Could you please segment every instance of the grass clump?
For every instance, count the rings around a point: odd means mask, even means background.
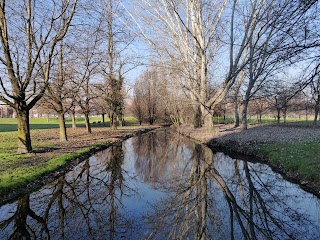
[[[320,167],[320,142],[311,142],[309,143],[296,143],[292,144],[286,143],[280,143],[264,145],[260,146],[260,150],[267,155],[269,159],[273,165],[280,166],[288,172],[293,172],[299,174],[302,180],[309,181],[313,181],[319,184],[320,182],[320,177],[319,173]]]

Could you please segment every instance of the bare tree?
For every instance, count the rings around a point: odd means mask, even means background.
[[[133,89],[134,93],[133,99],[132,112],[134,115],[138,120],[140,125],[141,125],[145,118],[143,109],[144,97],[142,91],[142,87],[140,82],[136,82]]]
[[[143,72],[139,77],[134,86],[133,107],[133,112],[138,119],[140,123],[143,121],[148,122],[151,126],[158,119],[162,119],[166,120],[170,116],[169,105],[174,101],[172,93],[170,93],[168,89],[167,78],[161,68],[152,67]]]
[[[235,124],[234,127],[239,127],[240,125],[240,117],[239,112],[240,112],[241,94],[241,87],[245,78],[245,73],[243,69],[239,74],[235,83],[232,89],[233,90],[232,95],[233,95],[234,111],[234,120]]]
[[[157,33],[151,32],[155,37],[148,35],[149,31],[143,31],[144,36],[165,61],[169,58],[170,67],[175,70],[179,69],[181,74],[180,81],[182,87],[186,90],[190,96],[194,112],[194,127],[206,126],[210,128],[212,125],[212,111],[219,102],[223,100],[234,82],[238,74],[244,67],[247,64],[241,60],[245,50],[253,33],[250,28],[257,13],[256,5],[259,1],[254,1],[252,5],[244,7],[237,1],[233,1],[229,4],[225,1],[214,2],[210,1],[183,1],[185,2],[171,0],[161,1],[151,1],[145,0],[139,5],[143,5],[144,9],[149,9],[142,18],[148,25],[148,30],[151,26]],[[218,54],[218,50],[223,47],[229,50],[228,70],[225,75],[220,84],[214,84],[217,86],[214,92],[210,94],[208,89],[210,77],[219,64],[212,66],[215,58]],[[246,15],[246,24],[241,26],[237,20],[235,10],[242,7],[247,10]],[[225,10],[229,5],[230,9],[230,19],[226,18]],[[222,41],[222,37],[227,44],[223,46]],[[214,79],[216,83],[222,79]],[[228,32],[228,36],[221,33]],[[230,24],[228,30],[226,23]],[[158,21],[151,21],[156,18]]]
[[[242,129],[247,129],[247,114],[249,101],[254,95],[262,87],[264,83],[274,75],[278,70],[283,68],[288,65],[287,61],[297,57],[288,53],[289,46],[295,47],[291,39],[299,38],[304,32],[301,31],[305,25],[304,19],[305,20],[309,18],[305,13],[307,8],[311,6],[314,3],[297,4],[291,1],[285,1],[282,3],[280,8],[275,6],[273,1],[266,1],[268,2],[259,3],[257,7],[257,13],[250,28],[253,33],[251,36],[248,46],[248,52],[247,56],[248,60],[248,64],[246,70],[248,79],[243,102],[242,121]]]
[[[95,111],[102,116],[102,121],[104,127],[105,125],[105,116],[109,111],[109,105],[107,105],[105,100],[104,96],[101,96],[100,94],[103,88],[103,84],[95,84],[95,95],[98,97],[94,99],[92,104]]]
[[[47,92],[45,93],[43,97],[45,101],[44,103],[48,108],[53,110],[57,113],[59,121],[59,133],[61,142],[68,140],[67,135],[65,119],[65,113],[69,111],[74,105],[74,99],[72,96],[76,93],[77,89],[72,81],[74,76],[73,69],[66,66],[65,57],[66,54],[64,45],[61,40],[59,52],[57,60],[58,64],[56,64],[57,68],[53,68],[54,73],[52,75],[51,81],[49,81],[48,88]]]
[[[73,129],[77,128],[76,121],[76,114],[79,107],[77,104],[77,101],[79,93],[80,87],[75,79],[76,77],[76,72],[74,67],[73,66],[72,68],[73,64],[71,64],[71,68],[69,65],[68,69],[70,76],[69,75],[70,78],[68,82],[65,87],[68,89],[66,91],[68,92],[67,97],[68,95],[68,107],[65,109],[68,109],[68,113],[70,114],[72,123],[72,127]]]
[[[132,62],[129,52],[131,45],[135,38],[131,34],[131,30],[127,25],[129,22],[125,15],[125,12],[119,0],[100,0],[101,10],[99,13],[101,17],[101,32],[105,39],[104,48],[102,51],[102,60],[100,64],[102,75],[105,81],[104,86],[101,90],[101,95],[103,95],[109,111],[108,113],[110,120],[110,126],[112,129],[116,129],[118,119],[120,125],[124,125],[124,85],[125,75],[132,70],[136,66]]]
[[[55,52],[56,45],[63,39],[67,32],[76,9],[78,0],[69,1],[63,0],[59,0],[48,2],[29,0],[19,1],[21,2],[1,0],[0,3],[0,37],[1,45],[0,62],[3,74],[0,79],[1,87],[0,100],[11,106],[16,110],[18,121],[18,153],[23,153],[32,152],[29,122],[29,111],[43,95],[47,87],[50,76],[50,72],[52,64],[52,58]],[[40,73],[45,72],[42,77]]]
[[[313,127],[316,128],[317,126],[318,117],[320,108],[320,64],[317,64],[314,68],[310,77],[308,78],[311,80],[310,83],[311,92],[313,103],[314,101],[314,116]]]
[[[81,109],[82,113],[84,114],[86,126],[87,133],[91,135],[91,129],[89,116],[91,111],[92,103],[91,105],[92,100],[97,97],[95,89],[94,77],[97,75],[99,63],[101,59],[99,47],[100,47],[101,41],[100,25],[91,25],[96,23],[95,22],[89,23],[82,28],[79,29],[78,34],[80,39],[74,47],[73,52],[77,60],[73,67],[74,67],[75,76],[74,80],[76,85],[78,85],[79,91],[76,91],[77,95],[75,96],[77,104]]]
[[[316,128],[317,126],[317,122],[319,113],[320,105],[320,88],[319,77],[318,75],[318,80],[312,84],[313,92],[314,93],[313,98],[315,102],[314,107],[314,116],[313,127]]]
[[[257,122],[261,124],[262,122],[262,116],[265,111],[266,111],[267,107],[269,104],[270,103],[268,99],[263,96],[264,95],[259,94],[259,95],[252,99],[251,99],[249,107],[249,112],[253,113],[251,114],[256,114],[257,120]]]
[[[77,102],[81,110],[84,115],[87,133],[90,134],[92,133],[90,122],[90,118],[89,118],[92,108],[92,100],[96,98],[95,89],[94,85],[90,84],[91,70],[90,70],[82,76],[81,83],[81,85],[78,93]]]
[[[294,86],[290,86],[280,81],[275,81],[268,91],[269,93],[269,97],[271,104],[271,109],[275,111],[276,113],[275,117],[278,124],[279,123],[280,123],[281,116],[282,114],[284,119],[283,121],[285,124],[288,110],[290,106],[290,102],[299,91],[299,89],[297,90],[294,89]]]
[[[151,125],[154,123],[157,117],[158,97],[157,93],[158,89],[157,87],[158,77],[156,70],[146,70],[142,75],[135,85],[134,91],[135,108],[135,112],[137,113],[136,117],[141,121],[147,121]]]

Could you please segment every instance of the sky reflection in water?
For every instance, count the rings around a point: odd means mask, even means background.
[[[110,148],[97,154],[79,165],[72,171],[37,192],[21,197],[14,203],[0,207],[0,239],[19,239],[23,237],[28,239],[36,237],[40,239],[214,239],[320,239],[320,204],[319,199],[284,180],[267,166],[233,159],[219,152],[214,154],[209,148],[195,143],[179,135],[166,131],[158,131],[129,139],[122,144]]]

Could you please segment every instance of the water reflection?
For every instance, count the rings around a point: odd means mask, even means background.
[[[19,198],[17,202],[0,207],[0,239],[118,239],[122,238],[129,239],[319,239],[320,213],[318,199],[285,181],[266,166],[232,159],[222,153],[213,153],[210,149],[167,131],[159,131],[129,139],[122,145],[114,146],[97,154],[81,164],[71,172],[39,191]]]
[[[181,171],[180,178],[174,186],[168,189],[175,194],[154,205],[155,211],[149,216],[149,220],[153,225],[154,229],[152,233],[154,238],[159,239],[164,235],[172,239],[261,239],[319,239],[319,222],[309,219],[304,209],[300,209],[298,205],[290,205],[292,198],[296,197],[297,201],[306,200],[302,195],[296,195],[294,191],[288,191],[291,184],[278,184],[279,179],[269,175],[264,166],[256,169],[246,162],[234,161],[220,153],[214,154],[202,145],[193,145],[193,154],[185,161],[188,165]]]
[[[6,228],[8,225],[12,225],[12,233],[9,237],[8,239],[30,239],[35,236],[34,232],[31,230],[27,222],[27,218],[30,217],[34,220],[41,224],[42,228],[45,232],[46,239],[47,238],[49,238],[49,231],[47,227],[45,219],[39,216],[32,210],[31,211],[30,204],[29,195],[24,195],[26,196],[20,197],[17,201],[17,205],[15,213],[9,218],[1,222],[0,227],[2,229]]]

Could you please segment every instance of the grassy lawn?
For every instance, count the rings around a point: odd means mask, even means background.
[[[308,143],[295,143],[291,144],[287,143],[279,143],[264,145],[260,146],[260,150],[267,155],[271,163],[276,166],[280,166],[288,172],[298,173],[304,181],[312,181],[319,185],[320,185],[320,142],[310,142]]]
[[[30,118],[30,128],[31,130],[36,129],[48,129],[57,128],[59,127],[58,120],[57,118]],[[0,118],[0,132],[18,131],[17,130],[17,119],[15,118]],[[100,116],[98,117],[90,117],[90,122],[92,123],[92,127],[98,126],[102,126],[102,117]],[[133,117],[126,117],[125,120],[128,125],[137,123],[137,120]],[[82,127],[86,126],[85,125],[85,119],[83,118],[77,118],[76,121],[77,126]],[[66,124],[67,128],[72,126],[71,119],[72,118],[66,118]],[[109,124],[109,120],[110,119],[106,118],[105,119],[106,124]]]
[[[53,171],[66,164],[69,160],[74,159],[89,151],[92,147],[106,144],[121,137],[132,133],[140,129],[148,128],[149,126],[141,126],[134,125],[137,121],[131,117],[125,119],[127,127],[118,127],[118,130],[114,131],[107,127],[102,126],[102,123],[98,123],[102,118],[90,118],[93,126],[93,134],[88,135],[85,130],[84,119],[77,119],[77,129],[67,128],[69,141],[65,143],[59,143],[58,124],[56,119],[49,119],[49,123],[46,123],[47,119],[30,119],[32,128],[31,133],[32,145],[35,153],[29,154],[17,154],[17,144],[16,119],[0,119],[0,195],[10,192],[14,188],[21,187],[45,174]]]

